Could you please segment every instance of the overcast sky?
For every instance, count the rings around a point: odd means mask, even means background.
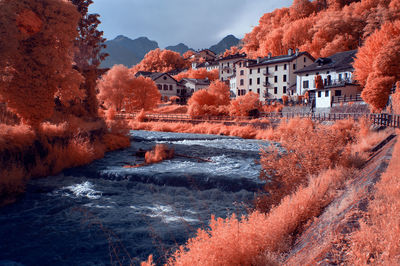
[[[292,0],[94,0],[89,12],[100,14],[102,23],[100,27],[107,39],[112,39],[119,35],[124,35],[133,39],[143,36],[156,41],[161,48],[182,42],[194,49],[207,48],[219,41],[228,34],[232,34],[239,38],[243,38],[244,34],[251,31],[252,27],[257,25],[259,19],[264,13],[269,12],[277,8],[291,6]]]

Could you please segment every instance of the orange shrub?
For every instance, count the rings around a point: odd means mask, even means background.
[[[247,217],[243,216],[239,220],[234,214],[230,217],[225,219],[211,217],[209,229],[199,229],[195,237],[191,239],[177,250],[168,261],[168,265],[198,265],[200,261],[202,265],[278,265],[283,262],[277,261],[279,254],[287,251],[290,246],[292,234],[309,220],[319,215],[322,209],[332,201],[338,188],[343,186],[345,180],[350,176],[350,172],[342,168],[324,171],[316,177],[310,179],[309,184],[298,188],[294,194],[284,198],[279,206],[275,207],[267,214],[261,213],[257,211],[250,213]],[[264,253],[270,253],[266,262]]]
[[[265,188],[269,195],[258,198],[256,202],[257,208],[264,211],[279,203],[283,197],[292,193],[298,186],[306,184],[308,176],[314,175],[326,169],[334,168],[338,165],[348,166],[353,163],[349,144],[356,142],[358,129],[353,121],[340,121],[331,127],[315,124],[311,120],[295,118],[287,122],[281,122],[272,139],[279,142],[284,150],[283,152],[273,146],[261,151],[261,158],[260,162],[262,167],[260,178],[267,181]]]
[[[145,162],[148,164],[157,163],[167,159],[170,159],[174,157],[174,150],[169,148],[168,147],[167,145],[163,144],[158,144],[150,151],[146,152],[145,157]]]
[[[210,115],[214,115],[225,114],[228,110],[228,106],[230,102],[230,91],[228,86],[224,82],[217,80],[212,83],[207,89],[196,91],[188,101],[188,114],[192,116]]]
[[[249,116],[252,111],[254,112],[255,111],[259,112],[261,108],[261,105],[259,99],[259,95],[255,93],[249,91],[246,95],[240,96],[235,99],[231,101],[230,110],[230,115],[237,116]]]

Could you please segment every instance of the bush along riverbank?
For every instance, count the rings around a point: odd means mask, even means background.
[[[59,124],[43,123],[38,130],[32,130],[29,126],[23,125],[16,125],[12,126],[0,124],[0,206],[14,201],[23,192],[28,179],[33,178],[54,175],[60,172],[64,169],[84,165],[89,163],[104,156],[105,152],[123,148],[129,146],[130,142],[128,137],[124,135],[116,133],[110,133],[104,121],[100,119],[95,119],[91,121],[84,121],[80,119]]]

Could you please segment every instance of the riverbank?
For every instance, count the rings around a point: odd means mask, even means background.
[[[26,183],[30,178],[34,178],[56,174],[68,168],[87,164],[104,156],[105,152],[123,148],[129,146],[129,138],[121,135],[109,133],[103,120],[84,121],[80,120],[75,122],[65,123],[57,125],[49,124],[43,124],[40,131],[33,131],[30,127],[23,125],[18,125],[12,126],[1,124],[0,145],[0,206],[13,202],[24,190]]]

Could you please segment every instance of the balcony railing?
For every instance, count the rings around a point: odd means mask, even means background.
[[[267,80],[266,82],[263,82],[263,86],[266,87],[270,86],[270,84]]]
[[[332,103],[339,103],[344,102],[342,103],[349,102],[363,102],[363,99],[362,99],[360,94],[358,94],[354,96],[350,95],[351,96],[333,96],[332,101]]]
[[[263,73],[264,76],[269,76],[270,74],[268,70],[264,70]]]
[[[325,79],[324,82],[324,87],[330,87],[339,86],[343,86],[347,84],[352,84],[355,82],[350,78],[346,78],[344,79],[339,79],[329,80]]]

